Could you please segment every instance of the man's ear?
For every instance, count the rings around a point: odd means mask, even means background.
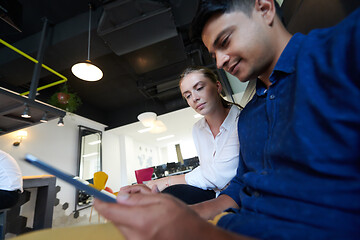
[[[259,12],[267,24],[270,26],[273,24],[275,16],[276,16],[276,9],[274,1],[276,0],[256,0],[255,3],[255,10]]]

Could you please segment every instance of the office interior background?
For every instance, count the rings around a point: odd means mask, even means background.
[[[136,183],[135,170],[178,161],[176,146],[180,149],[183,160],[195,157],[196,153],[191,134],[192,125],[199,119],[195,111],[188,107],[182,98],[178,86],[179,77],[183,69],[191,65],[205,65],[217,72],[224,87],[224,96],[230,101],[245,104],[249,95],[254,89],[254,84],[240,83],[237,79],[221,70],[216,70],[215,64],[200,41],[191,40],[189,30],[198,2],[193,0],[173,0],[161,1],[139,0],[93,0],[89,9],[89,0],[37,1],[12,0],[12,4],[5,0],[0,0],[0,13],[7,7],[11,10],[7,19],[0,20],[1,40],[36,59],[43,43],[43,63],[67,79],[61,83],[38,91],[34,98],[47,106],[51,97],[65,83],[80,97],[82,104],[74,113],[67,112],[63,118],[55,113],[50,120],[45,123],[33,120],[23,120],[10,114],[9,103],[6,97],[9,91],[18,95],[29,91],[34,75],[35,64],[5,44],[0,44],[0,86],[3,91],[0,95],[0,149],[7,152],[17,160],[24,176],[47,174],[23,161],[25,154],[29,152],[44,161],[74,175],[79,173],[79,159],[90,162],[101,158],[101,169],[109,175],[107,186],[116,191],[123,186]],[[315,28],[333,26],[360,5],[358,1],[294,0],[279,0],[285,24],[289,31],[306,33]],[[92,82],[81,80],[70,71],[73,64],[89,59],[102,70],[103,76],[100,80]],[[61,204],[68,204],[62,215],[73,217],[76,203],[75,188],[58,179],[56,184],[62,188],[56,195]],[[101,141],[87,147],[87,152],[81,151],[79,125],[101,133]],[[38,77],[38,87],[45,86],[64,79],[43,67]],[[136,118],[143,112],[153,112],[157,114],[156,120],[160,124],[158,131],[150,129]],[[27,130],[27,136],[22,138],[18,147],[12,144],[19,139],[18,130]],[[35,200],[31,200],[23,210],[25,215],[30,211]],[[17,112],[22,112],[24,108],[23,103],[16,103]],[[48,19],[46,35],[42,41],[45,25],[44,17]],[[80,217],[90,213],[88,208],[80,212]],[[59,118],[63,120],[65,126],[58,126]],[[99,167],[89,163],[88,169]],[[30,104],[30,110],[41,111],[42,107],[32,109]]]

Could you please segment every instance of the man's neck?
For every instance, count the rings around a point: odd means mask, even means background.
[[[259,78],[264,85],[265,85],[266,89],[270,89],[268,88],[270,87],[272,83],[270,81],[269,77],[270,75],[266,77],[267,76],[261,75],[257,78]]]
[[[274,31],[275,41],[274,39],[274,44],[275,52],[274,59],[269,65],[263,74],[259,75],[258,78],[263,82],[267,89],[269,88],[271,84],[270,80],[270,76],[274,69],[281,55],[288,43],[292,36],[283,26],[284,25],[278,25],[276,30]]]

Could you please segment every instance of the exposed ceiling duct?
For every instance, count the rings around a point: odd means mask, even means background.
[[[98,33],[104,40],[109,47],[118,55],[122,55],[148,46],[176,36],[177,32],[172,13],[171,8],[163,3],[146,0],[136,0],[132,1],[126,0],[118,0],[105,5],[104,6],[104,11],[99,23],[98,29]]]
[[[139,90],[146,98],[164,101],[174,98],[174,96],[180,96],[179,93],[177,79],[179,74],[174,76],[172,75],[179,73],[186,67],[187,57],[182,37],[178,32],[174,19],[173,12],[178,16],[182,16],[176,9],[183,9],[185,1],[177,1],[175,10],[169,3],[146,0],[118,0],[105,5],[97,30],[98,34],[116,55],[123,56],[139,78],[137,84]],[[178,24],[188,22],[186,18],[181,18]],[[166,74],[160,76],[156,73],[160,71]],[[183,11],[182,15],[187,15]]]
[[[22,5],[16,0],[0,0],[0,19],[1,19],[14,29],[18,31],[18,32],[22,32],[21,28],[22,20]],[[1,32],[4,32],[4,29],[1,29]]]

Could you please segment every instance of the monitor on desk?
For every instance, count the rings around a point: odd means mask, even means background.
[[[186,159],[184,159],[184,166],[189,167],[195,168],[195,167],[199,166],[199,160],[197,156],[192,158]]]
[[[170,173],[172,173],[176,171],[178,166],[177,167],[177,163],[173,162],[169,163],[167,163],[167,166],[166,170]]]

